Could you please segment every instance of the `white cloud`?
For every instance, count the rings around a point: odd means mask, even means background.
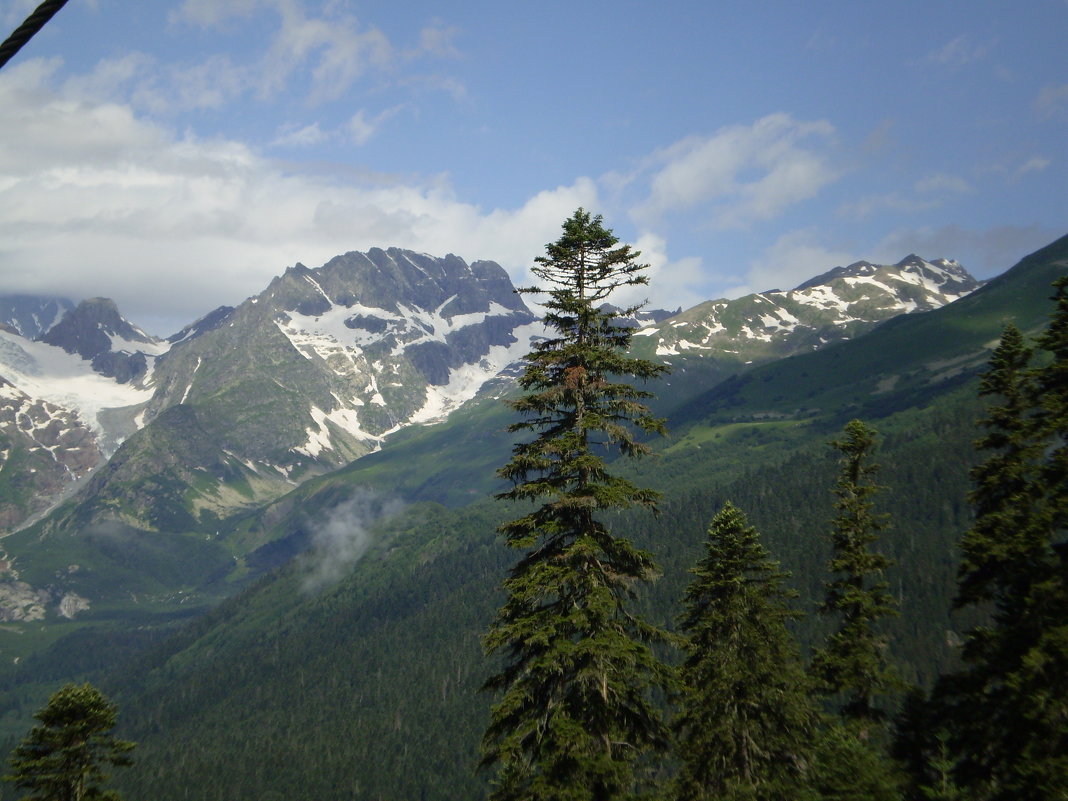
[[[689,137],[653,155],[647,162],[646,169],[652,168],[648,198],[634,212],[639,220],[651,222],[670,212],[707,206],[707,215],[713,225],[722,228],[743,227],[755,221],[773,218],[789,206],[812,197],[839,175],[823,152],[835,130],[827,121],[803,122],[794,120],[790,115],[779,113],[762,118],[750,126],[729,126],[708,137]]]
[[[418,50],[414,51],[411,55],[417,57],[423,54],[431,54],[439,57],[458,58],[462,55],[454,43],[461,30],[455,26],[447,25],[440,20],[435,20],[433,23],[423,28],[420,33],[420,42]]]
[[[972,42],[967,35],[960,35],[940,47],[929,52],[924,60],[928,63],[934,63],[954,68],[958,68],[981,59],[989,52],[990,46]]]
[[[339,581],[350,572],[372,544],[373,528],[376,523],[397,516],[406,508],[400,500],[386,498],[369,490],[358,490],[352,497],[329,510],[324,519],[309,524],[311,539],[311,548],[299,556],[297,564],[303,575],[301,585],[305,593],[314,594]]]
[[[367,143],[377,132],[384,122],[397,114],[404,106],[396,106],[369,117],[365,109],[358,110],[348,121],[345,126],[345,138],[355,145],[361,146]]]
[[[309,104],[316,105],[337,100],[359,81],[375,73],[382,80],[409,82],[420,78],[396,74],[401,64],[424,58],[455,58],[461,55],[453,42],[460,30],[437,20],[419,30],[417,47],[398,49],[383,32],[374,26],[363,23],[340,3],[307,3],[300,0],[244,0],[222,3],[215,0],[187,0],[171,17],[173,24],[185,23],[235,33],[232,22],[255,15],[270,14],[277,18],[278,26],[258,50],[264,55],[253,63],[233,65],[224,57],[217,57],[218,74],[224,77],[221,91],[254,91],[261,100],[268,100],[297,84]],[[421,79],[429,86],[459,96],[465,90],[455,80],[447,77]],[[186,68],[185,84],[193,88],[199,84],[198,66]]]
[[[170,91],[162,100],[157,97],[155,101],[156,110],[171,113],[188,110],[222,108],[246,91],[250,82],[250,74],[247,68],[234,64],[228,56],[210,56],[191,66],[177,65],[166,68],[165,77]]]
[[[1062,113],[1068,112],[1068,83],[1059,85],[1046,85],[1039,93],[1035,101],[1035,107],[1040,114],[1045,117],[1052,117]]]
[[[688,308],[707,299],[698,288],[704,281],[705,268],[702,259],[695,257],[673,259],[669,257],[666,239],[654,233],[646,232],[639,236],[634,246],[641,254],[638,261],[649,265],[650,286],[636,287],[625,292],[620,292],[618,298],[613,298],[613,302],[622,305],[649,300],[651,307],[673,309],[679,307]]]
[[[323,131],[317,122],[301,127],[287,125],[281,127],[277,136],[272,142],[272,146],[301,147],[308,147],[320,144],[329,139],[330,135]]]
[[[1040,156],[1036,156],[1029,159],[1015,170],[1012,178],[1017,179],[1028,173],[1045,171],[1052,163],[1050,159]]]
[[[294,172],[231,140],[202,140],[138,118],[127,105],[77,100],[53,85],[57,63],[30,60],[0,74],[0,106],[6,110],[0,136],[0,291],[59,292],[78,298],[96,295],[112,296],[130,318],[165,335],[222,303],[233,304],[261,290],[273,276],[298,260],[315,267],[341,252],[394,245],[437,254],[452,252],[466,259],[496,259],[523,283],[532,258],[558,237],[560,223],[579,206],[598,208],[597,186],[588,178],[536,194],[517,208],[485,210],[456,198],[446,177],[404,182],[384,176],[345,177],[340,171],[319,175]],[[315,137],[314,126],[302,135]]]
[[[101,60],[90,73],[69,77],[64,86],[67,96],[99,102],[110,100],[130,102],[135,108],[159,115],[171,115],[186,111],[221,108],[253,87],[252,71],[243,66],[234,64],[228,56],[209,56],[191,65],[173,64],[165,65],[145,53],[133,52],[117,58]]]
[[[260,94],[269,95],[283,89],[294,72],[303,67],[311,67],[309,102],[315,103],[336,99],[370,68],[386,68],[394,58],[393,48],[385,35],[374,27],[361,27],[354,16],[344,15],[333,18],[306,16],[301,4],[287,0],[277,0],[273,4],[281,15],[281,25],[261,66]]]
[[[350,141],[359,146],[365,144],[374,134],[377,126],[372,122],[367,120],[366,111],[362,109],[351,117],[346,126]]]

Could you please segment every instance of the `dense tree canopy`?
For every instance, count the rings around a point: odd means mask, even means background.
[[[992,401],[981,424],[984,434],[976,444],[987,456],[973,471],[975,522],[962,539],[957,606],[977,606],[991,611],[991,623],[971,629],[962,650],[964,669],[941,680],[933,696],[933,714],[945,727],[956,780],[972,797],[995,800],[1068,798],[1068,486],[1068,276],[1055,281],[1054,313],[1032,352],[1015,326],[1007,326],[981,383],[980,393]]]

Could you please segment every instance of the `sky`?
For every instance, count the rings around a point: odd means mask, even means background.
[[[0,73],[0,292],[112,297],[128,319],[164,337],[222,304],[237,305],[295,262],[315,267],[346,251],[394,247],[501,263],[519,284],[576,207],[593,210],[650,265],[650,304],[667,309],[774,288],[787,289],[835,266],[862,260],[891,264],[910,254],[957,259],[978,278],[991,277],[1068,231],[1068,0],[737,1],[542,0],[538,2],[385,0],[72,0]],[[40,0],[0,0],[0,37],[15,29]]]

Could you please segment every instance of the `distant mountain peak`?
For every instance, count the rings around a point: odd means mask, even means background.
[[[665,322],[636,332],[647,344],[656,341],[655,354],[662,356],[707,354],[749,363],[822,347],[831,342],[851,338],[885,320],[903,313],[935,309],[968,294],[980,285],[959,263],[946,259],[925,260],[912,253],[894,265],[880,265],[865,260],[839,266],[802,283],[790,291],[773,290],[732,300],[708,301]]]
[[[221,306],[167,338],[168,343],[174,344],[194,338],[216,328],[230,318],[235,310],[232,306]]]
[[[165,342],[149,335],[122,317],[115,302],[109,298],[95,297],[81,302],[38,339],[43,342],[60,348],[92,363],[94,370],[121,383],[138,379],[148,371],[149,357],[159,355],[168,349]]]

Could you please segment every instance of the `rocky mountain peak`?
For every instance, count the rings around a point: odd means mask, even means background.
[[[313,278],[321,290],[321,300],[344,306],[361,305],[400,314],[402,307],[437,311],[445,317],[487,311],[492,302],[512,311],[525,310],[505,271],[494,262],[481,261],[469,266],[464,260],[452,254],[438,258],[408,250],[371,248],[367,253],[351,252],[334,258],[317,270],[302,273],[299,277]]]
[[[235,310],[232,306],[221,306],[189,325],[184,327],[176,333],[167,338],[167,342],[174,344],[192,339],[217,328],[229,319]]]
[[[149,355],[158,355],[161,351],[161,341],[147,334],[122,317],[114,301],[108,298],[96,297],[81,302],[48,331],[39,337],[40,341],[60,348],[92,363],[94,370],[121,383],[137,379],[147,372]]]
[[[170,338],[170,349],[151,373],[152,398],[137,419],[144,426],[118,449],[92,491],[109,499],[101,514],[114,507],[145,508],[143,523],[151,526],[161,515],[195,525],[199,515],[226,514],[291,490],[296,484],[377,450],[391,432],[440,419],[472,398],[530,349],[531,337],[544,333],[541,325],[516,294],[505,270],[491,261],[468,264],[454,254],[441,258],[393,248],[345,253],[314,269],[297,263],[235,309],[220,308]]]

